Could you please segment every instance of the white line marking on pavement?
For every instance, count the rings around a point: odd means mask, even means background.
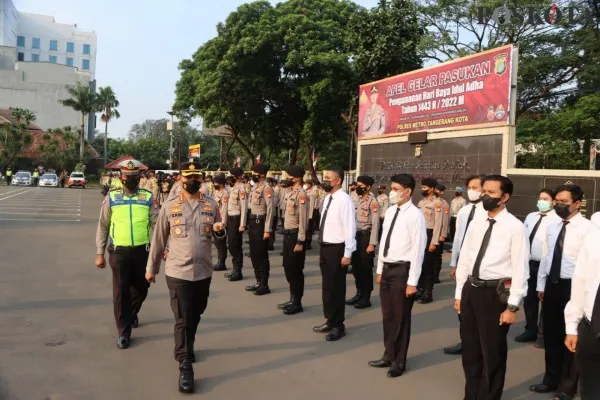
[[[81,222],[81,219],[72,220],[68,220],[48,219],[21,219],[1,218],[0,216],[0,221],[20,221],[41,222]]]
[[[0,205],[0,210],[12,210],[10,209],[19,210],[39,210],[40,212],[45,211],[71,211],[76,212],[74,211],[80,212],[81,210],[82,209],[65,208],[45,207],[40,209],[39,207],[24,207],[10,206],[6,206],[4,204]]]
[[[3,196],[8,194],[13,193],[17,191],[23,190],[23,188],[18,188],[20,189],[15,189],[7,192],[1,193],[0,192],[0,196]]]
[[[27,190],[17,193],[7,197],[1,198],[0,197],[0,201],[2,201],[19,195],[24,194],[34,189],[27,189]]]
[[[46,213],[30,213],[10,212],[3,212],[0,208],[0,215],[33,215],[54,216],[81,216],[81,214],[67,213],[56,213],[52,214]]]

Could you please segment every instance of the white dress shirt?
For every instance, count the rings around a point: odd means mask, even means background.
[[[588,233],[597,229],[595,226],[580,213],[571,218],[566,228],[560,272],[560,279],[572,279],[574,268],[584,239]],[[556,243],[563,224],[562,220],[559,218],[558,222],[554,222],[548,226],[543,246],[544,252],[538,273],[537,286],[537,292],[544,292],[547,279],[550,273],[553,256]]]
[[[530,253],[530,259],[536,261],[541,261],[544,254],[544,249],[545,237],[547,233],[547,229],[549,225],[562,221],[556,214],[555,210],[551,210],[543,217],[535,236],[531,244]],[[530,213],[526,218],[524,222],[528,239],[540,217],[541,213],[539,211]]]
[[[577,335],[577,329],[579,323],[584,316],[591,321],[596,297],[600,283],[600,252],[598,252],[598,248],[600,241],[600,230],[594,230],[587,235],[583,242],[576,264],[573,274],[571,290],[571,298],[565,309],[565,313],[566,333],[570,335]]]
[[[479,278],[483,280],[493,280],[511,277],[512,281],[508,303],[518,307],[527,289],[527,281],[529,274],[529,243],[523,223],[504,209],[493,218],[496,222],[493,227],[491,237],[480,267]],[[465,238],[457,267],[456,276],[457,285],[455,296],[457,300],[461,299],[463,286],[471,274],[486,231],[490,224],[486,218],[472,221]]]
[[[350,196],[340,188],[335,193],[326,195],[324,199],[323,208],[321,216],[321,229],[324,229],[323,238],[323,242],[333,244],[345,243],[344,257],[350,258],[352,254],[356,249],[356,243],[355,236],[356,228],[355,211],[354,204]],[[327,208],[327,219],[324,228],[322,225],[322,221]],[[329,198],[333,198],[328,209]]]
[[[595,212],[591,217],[591,221],[596,227],[600,228],[600,212]]]
[[[393,263],[402,261],[406,261],[410,262],[410,266],[407,284],[411,286],[417,286],[420,277],[423,259],[427,240],[426,227],[424,216],[416,206],[410,200],[401,206],[393,205],[386,210],[384,219],[377,266],[377,274],[382,274],[384,262]],[[387,257],[384,257],[385,244],[391,224],[397,209],[399,210],[390,238],[390,242]]]
[[[473,206],[475,206],[475,212],[472,220],[468,227],[470,228],[474,221],[487,219],[487,213],[483,208],[481,200],[480,202],[474,204],[472,203],[465,206],[460,209],[457,215],[455,234],[453,242],[451,259],[450,264],[451,267],[456,267],[466,230],[467,221]]]

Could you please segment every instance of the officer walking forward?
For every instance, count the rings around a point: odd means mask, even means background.
[[[136,160],[126,160],[119,165],[121,169],[122,189],[116,189],[109,192],[102,204],[96,237],[96,266],[104,269],[106,264],[104,254],[108,243],[109,260],[112,271],[114,314],[118,332],[117,347],[122,350],[129,347],[132,328],[138,326],[138,314],[147,295],[149,284],[144,278],[144,271],[147,260],[152,227],[155,217],[152,192],[139,188],[139,167],[141,163]]]
[[[175,198],[168,201],[161,209],[153,237],[145,275],[148,282],[155,282],[167,243],[169,243],[169,251],[166,261],[165,272],[167,285],[169,289],[172,309],[175,319],[174,336],[175,340],[174,355],[179,364],[179,392],[190,393],[194,391],[194,374],[192,364],[195,360],[194,351],[195,334],[202,315],[206,308],[212,276],[212,263],[211,252],[212,240],[226,240],[218,204],[213,199],[198,192],[203,178],[196,163],[182,163],[180,167],[182,178],[182,192]]]
[[[221,215],[222,216],[226,215],[226,211],[228,204],[229,191],[226,186],[226,178],[224,174],[219,174],[214,177],[214,185],[213,198],[218,203]],[[227,270],[226,264],[225,264],[227,256],[227,244],[226,240],[216,240],[214,241],[218,256],[218,261],[213,267],[213,271],[223,271]],[[223,216],[223,224],[226,229],[226,221]]]
[[[235,182],[229,193],[227,203],[223,217],[227,231],[229,251],[232,259],[233,271],[224,274],[229,281],[238,281],[243,279],[242,273],[243,261],[243,232],[246,226],[247,210],[246,192],[242,181],[243,171],[240,167],[234,167],[229,171],[235,178]]]

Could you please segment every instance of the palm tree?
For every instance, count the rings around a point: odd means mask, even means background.
[[[108,124],[113,117],[118,119],[120,115],[116,107],[119,107],[119,103],[113,90],[110,86],[106,87],[100,87],[98,95],[98,103],[100,110],[102,113],[101,119],[105,124],[104,147],[104,168],[107,164],[107,146]]]
[[[15,119],[18,123],[22,123],[26,125],[27,126],[32,122],[36,120],[36,116],[35,113],[30,110],[21,108],[11,108],[11,114]]]
[[[99,110],[98,103],[98,94],[88,86],[78,82],[76,86],[70,86],[66,88],[71,97],[69,99],[59,100],[62,105],[71,108],[76,111],[81,113],[80,153],[79,155],[80,163],[84,162],[85,137],[84,132],[85,116],[91,113]]]

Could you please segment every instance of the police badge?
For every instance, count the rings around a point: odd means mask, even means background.
[[[506,71],[507,65],[507,60],[508,56],[507,53],[503,53],[494,57],[495,63],[495,72],[497,75],[501,75]]]

